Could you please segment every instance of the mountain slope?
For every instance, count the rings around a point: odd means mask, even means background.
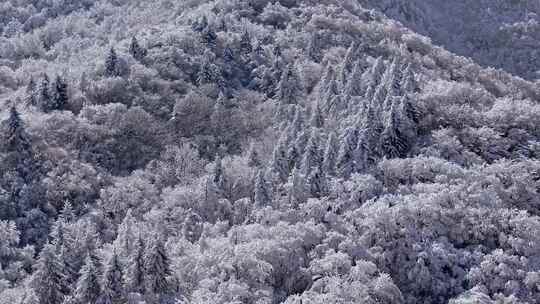
[[[481,67],[474,60],[454,54],[378,12],[366,9],[355,0],[295,1],[231,0],[195,1],[145,0],[57,1],[39,2],[15,0],[1,6],[13,18],[0,20],[7,27],[0,41],[0,304],[17,303],[193,303],[285,303],[289,304],[314,303],[540,303],[540,130],[540,86],[504,71]]]
[[[540,31],[540,3],[536,1],[507,1],[503,0],[497,1],[488,0],[484,1],[465,0],[455,1],[430,1],[420,0],[404,1],[398,0],[378,1],[362,0],[361,3],[367,7],[373,8],[399,21],[416,32],[428,36],[436,43],[455,53],[472,58],[481,65],[501,68],[516,75],[529,79],[540,79],[540,55],[539,51]]]

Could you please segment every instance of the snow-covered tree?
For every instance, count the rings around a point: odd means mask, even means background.
[[[333,176],[335,173],[336,166],[338,151],[338,144],[336,136],[334,132],[331,132],[328,137],[325,148],[324,153],[322,168],[323,173]]]
[[[272,202],[271,194],[271,190],[264,176],[264,174],[260,169],[255,177],[254,186],[254,205],[260,207],[271,206]]]
[[[55,253],[55,247],[51,244],[46,244],[41,251],[36,265],[35,266],[35,271],[32,278],[32,286],[39,302],[45,304],[55,304],[62,303],[66,286],[64,286],[64,275],[61,263]]]
[[[99,272],[97,267],[94,263],[92,257],[88,254],[84,260],[84,264],[81,269],[79,278],[77,281],[73,296],[76,303],[85,304],[96,304],[101,294],[100,284],[99,279]]]
[[[147,54],[147,50],[140,45],[136,37],[137,36],[133,36],[129,47],[129,52],[133,57],[135,59],[139,61],[143,61]]]
[[[114,249],[109,259],[104,264],[104,269],[101,282],[101,290],[100,303],[109,304],[118,304],[123,303],[125,299],[125,295],[123,287],[123,280],[122,267],[119,260],[119,256]]]
[[[144,277],[146,292],[149,294],[157,296],[162,295],[167,295],[171,290],[168,278],[171,274],[170,261],[165,250],[165,248],[159,236],[155,236],[147,241],[147,245],[144,252],[144,268],[145,270]]]
[[[105,76],[110,77],[115,77],[119,76],[119,61],[118,56],[114,47],[111,47],[106,57],[105,62]]]
[[[143,240],[140,234],[139,234],[134,244],[129,256],[125,270],[123,279],[124,285],[124,290],[128,292],[144,293],[145,288],[144,277],[145,270],[144,267],[144,255],[145,245]]]

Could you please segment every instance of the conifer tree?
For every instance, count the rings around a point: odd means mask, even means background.
[[[107,304],[118,304],[123,303],[125,297],[123,287],[123,279],[122,268],[120,263],[119,258],[115,250],[114,249],[111,256],[107,261],[104,266],[104,271],[102,279],[101,292],[101,298],[100,303]]]
[[[32,279],[32,286],[40,304],[58,304],[63,302],[65,286],[63,286],[63,281],[64,279],[62,266],[55,253],[55,247],[51,244],[46,244],[41,251],[38,259]]]
[[[327,182],[326,177],[321,171],[319,167],[315,167],[312,171],[308,177],[307,182],[311,196],[317,198],[319,198],[326,195],[327,193]]]
[[[325,150],[324,153],[324,158],[322,167],[323,173],[332,176],[335,174],[336,163],[337,159],[337,155],[338,151],[336,149],[337,145],[338,145],[336,137],[334,132],[332,132],[328,137]]]
[[[306,182],[304,177],[302,174],[300,169],[294,168],[290,176],[288,181],[289,189],[289,196],[291,205],[296,208],[300,204],[306,202]]]
[[[402,82],[401,87],[402,87],[404,92],[407,93],[415,93],[419,90],[417,81],[416,80],[413,70],[411,63],[407,64],[403,72]]]
[[[36,91],[37,87],[35,81],[33,77],[31,77],[27,85],[26,90],[26,96],[25,100],[27,106],[37,106],[38,102],[38,98],[36,95]]]
[[[345,130],[345,133],[341,142],[337,160],[336,169],[338,175],[344,178],[348,178],[354,172],[355,166],[354,152],[357,143],[357,139],[356,132],[353,127],[350,127]]]
[[[303,173],[305,176],[309,176],[312,170],[316,167],[320,168],[322,166],[322,162],[323,156],[320,149],[320,142],[319,134],[317,129],[313,129],[304,153],[302,164]]]
[[[313,107],[311,115],[310,122],[311,127],[316,128],[322,128],[324,124],[324,119],[322,115],[321,110],[319,103],[320,102],[316,102],[316,103]]]
[[[122,222],[118,227],[118,231],[117,236],[113,244],[115,249],[117,250],[118,254],[121,258],[128,258],[129,254],[133,249],[134,244],[135,240],[135,220],[132,215],[132,211],[130,208],[126,213],[126,214]]]
[[[286,182],[289,174],[288,149],[287,130],[284,130],[277,144],[274,149],[270,166],[270,170],[273,175],[277,177],[279,182],[283,183]]]
[[[168,294],[170,291],[168,278],[171,274],[169,258],[168,258],[163,244],[159,236],[154,236],[147,242],[147,246],[144,253],[145,269],[144,277],[146,294],[158,296]]]
[[[239,47],[240,53],[243,56],[248,56],[252,53],[253,49],[253,48],[250,35],[248,31],[246,30],[245,29],[241,36]]]
[[[304,127],[304,115],[303,110],[300,106],[296,105],[295,108],[295,114],[290,130],[290,138],[296,138],[299,133],[301,132]]]
[[[261,207],[270,206],[272,202],[270,189],[268,184],[265,179],[264,174],[260,169],[255,177],[254,192],[254,206]]]
[[[353,41],[348,49],[346,54],[341,64],[340,69],[339,79],[342,85],[345,85],[349,75],[352,71],[354,66],[355,61],[357,61],[358,55],[358,47],[357,42]]]
[[[53,86],[53,94],[52,99],[51,106],[49,110],[64,110],[68,104],[68,86],[64,78],[59,75],[56,76],[55,82]]]
[[[129,47],[129,52],[132,56],[132,57],[138,61],[142,61],[145,57],[147,53],[147,50],[140,46],[139,42],[135,36],[133,36]]]
[[[80,271],[80,275],[77,281],[74,293],[73,294],[75,303],[80,304],[96,304],[101,294],[99,280],[99,272],[97,267],[94,263],[92,258],[89,253],[85,259],[82,267]]]
[[[365,96],[367,100],[371,100],[373,97],[383,77],[385,71],[385,67],[383,59],[379,56],[374,63],[367,76],[367,83],[366,81],[367,87],[366,96]]]
[[[362,78],[363,72],[361,64],[358,59],[354,64],[353,69],[349,76],[346,80],[344,91],[344,95],[347,97],[356,96],[363,96],[362,82]]]
[[[281,105],[298,104],[299,101],[302,95],[302,88],[300,80],[296,72],[294,65],[290,64],[283,72],[280,80],[277,87],[276,99],[280,101]]]
[[[118,57],[116,51],[114,47],[111,47],[105,61],[105,76],[110,77],[115,77],[119,76]]]
[[[144,293],[145,288],[144,281],[144,242],[142,238],[139,233],[139,235],[133,245],[133,249],[130,253],[125,273],[124,274],[124,289],[128,292]]]
[[[52,99],[50,91],[50,82],[49,78],[47,74],[43,74],[43,77],[40,85],[39,92],[39,98],[38,103],[39,101],[40,109],[44,112],[50,112],[52,107],[51,105],[52,103]]]
[[[385,128],[381,135],[381,145],[382,151],[387,158],[396,158],[405,156],[408,149],[408,144],[406,139],[402,134],[400,130],[400,123],[398,110],[398,106],[394,103],[390,111],[390,114],[386,122]]]
[[[17,109],[14,106],[10,108],[10,114],[8,118],[4,123],[4,128],[3,142],[0,146],[0,149],[8,154],[4,160],[11,168],[17,172],[20,178],[26,183],[30,183],[32,179],[36,176],[37,172],[33,149],[28,135],[25,130],[23,122]]]
[[[254,143],[252,142],[250,145],[250,147],[247,154],[248,164],[251,168],[257,168],[261,166],[262,165],[259,154],[258,153]]]
[[[198,241],[202,233],[203,225],[203,220],[196,212],[190,211],[183,223],[183,227],[182,229],[183,235],[186,239],[192,243],[194,243]]]

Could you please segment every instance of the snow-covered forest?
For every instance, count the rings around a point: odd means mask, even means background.
[[[540,304],[540,74],[539,1],[310,0],[2,0],[0,8],[0,304],[432,304]]]

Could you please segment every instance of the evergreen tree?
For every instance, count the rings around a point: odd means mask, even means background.
[[[323,96],[323,108],[326,113],[330,113],[337,106],[338,106],[335,102],[340,100],[336,100],[335,97],[339,96],[340,94],[339,86],[337,80],[334,78],[332,78],[329,83],[326,91]]]
[[[419,91],[418,84],[415,78],[415,75],[413,71],[413,70],[411,63],[407,64],[404,70],[403,74],[401,87],[402,87],[404,92],[407,93],[415,93]]]
[[[140,46],[139,42],[135,36],[133,36],[129,47],[129,52],[132,56],[132,57],[138,61],[140,61],[144,60],[144,59],[147,54],[147,50]]]
[[[68,86],[65,80],[65,79],[58,75],[57,75],[53,88],[53,93],[51,107],[49,110],[64,110],[68,104]]]
[[[356,132],[353,127],[350,127],[345,130],[345,133],[341,142],[336,165],[336,170],[339,175],[344,178],[348,178],[354,172],[355,166],[354,151],[356,147],[357,141],[357,137]]]
[[[43,112],[47,113],[51,111],[53,107],[52,104],[52,99],[50,91],[50,82],[49,78],[47,74],[43,74],[43,77],[40,85],[39,92],[39,98],[38,103],[39,101],[40,108]]]
[[[127,258],[131,252],[132,252],[135,240],[135,220],[132,215],[132,211],[133,210],[129,209],[126,214],[122,222],[118,227],[118,231],[117,236],[113,244],[115,249],[117,250],[119,256],[123,258]]]
[[[38,102],[38,98],[36,95],[36,91],[37,87],[35,81],[33,77],[31,77],[27,85],[26,90],[26,96],[25,100],[27,106],[37,106]]]
[[[13,106],[10,110],[10,114],[8,118],[4,123],[4,130],[3,143],[0,147],[0,150],[8,154],[4,161],[5,164],[16,172],[23,182],[30,183],[37,173],[37,171],[34,154],[31,143],[29,139],[29,135],[25,132],[24,124],[17,109]]]
[[[284,130],[277,144],[274,149],[270,166],[270,170],[274,176],[275,176],[280,180],[278,181],[282,183],[286,182],[289,174],[288,149],[287,130]]]
[[[406,156],[407,151],[409,146],[406,139],[402,134],[400,130],[400,123],[398,110],[398,106],[395,104],[393,104],[390,111],[390,114],[386,122],[385,128],[381,135],[381,145],[382,151],[387,158],[395,158],[402,157]]]
[[[250,147],[247,154],[248,164],[251,168],[257,168],[261,166],[262,164],[261,160],[254,143],[252,142],[250,145]]]
[[[248,56],[252,53],[253,49],[253,48],[250,35],[248,31],[246,30],[245,29],[243,33],[242,33],[239,45],[239,49],[241,56]]]
[[[118,304],[123,303],[124,299],[123,280],[122,268],[117,254],[114,249],[111,256],[104,266],[104,271],[102,279],[101,294],[101,298],[100,303],[107,304]]]
[[[65,286],[63,284],[64,279],[62,266],[55,253],[55,247],[51,244],[46,244],[41,251],[37,262],[35,266],[35,271],[32,278],[32,286],[40,304],[58,304],[63,302]]]
[[[319,103],[318,101],[314,106],[312,110],[310,121],[310,123],[311,127],[316,128],[322,128],[324,124],[324,119],[322,115]]]
[[[323,173],[332,176],[335,174],[335,170],[337,158],[337,153],[336,148],[338,143],[336,138],[335,133],[331,132],[327,140],[326,146],[324,154],[324,158],[322,167]]]
[[[290,130],[290,138],[296,138],[299,133],[301,132],[304,127],[304,117],[303,110],[300,106],[296,105],[295,108],[295,114]]]
[[[368,136],[369,134],[369,130],[364,129],[359,132],[358,142],[354,151],[355,163],[355,172],[364,172],[369,169],[371,165],[375,163],[375,161],[371,152],[371,148],[369,144]]]
[[[304,177],[298,168],[294,168],[289,178],[288,184],[289,186],[289,199],[291,204],[295,209],[300,204],[306,202],[306,182]]]
[[[310,192],[311,196],[317,198],[319,198],[326,195],[327,193],[327,183],[326,176],[321,172],[320,168],[316,167],[312,170],[312,171],[308,177],[307,182]]]
[[[301,82],[296,72],[293,64],[290,64],[283,72],[280,80],[277,87],[276,99],[280,101],[281,105],[298,104],[302,95],[302,90]]]
[[[133,249],[130,253],[127,265],[126,273],[125,271],[124,275],[124,286],[126,291],[129,292],[144,293],[145,288],[144,281],[144,243],[140,233],[133,245]]]
[[[108,77],[115,77],[119,76],[118,57],[114,47],[111,47],[105,61],[105,76]]]
[[[190,211],[188,215],[184,221],[182,231],[185,238],[192,243],[197,242],[201,236],[203,228],[203,220],[196,212]]]
[[[270,189],[265,179],[264,174],[260,169],[255,177],[254,192],[254,206],[260,207],[271,206],[272,202]]]
[[[367,100],[371,100],[373,97],[383,77],[385,71],[385,67],[383,59],[379,56],[374,63],[372,67],[368,73],[366,82],[367,86],[366,96],[365,96]]]
[[[74,293],[73,294],[75,303],[82,304],[96,304],[101,294],[99,282],[99,272],[97,267],[94,263],[92,258],[89,253],[85,259],[84,264],[80,271],[80,275],[77,281]]]
[[[357,43],[353,41],[348,49],[346,54],[340,66],[339,75],[338,79],[342,85],[345,85],[350,73],[352,72],[354,65],[355,61],[357,61],[358,57],[358,47]]]
[[[357,60],[354,64],[354,67],[351,73],[347,79],[346,82],[344,90],[344,94],[346,97],[357,96],[363,96],[362,79],[363,72],[362,67],[360,61]]]
[[[168,294],[170,290],[168,280],[168,278],[171,274],[169,258],[167,257],[164,246],[160,238],[156,235],[150,239],[145,250],[144,257],[145,265],[145,272],[144,277],[146,293],[157,296],[160,295],[164,295]]]
[[[323,155],[321,155],[319,134],[317,129],[313,129],[309,140],[304,153],[302,164],[303,173],[305,176],[309,176],[311,172],[315,167],[320,168],[322,165]]]

